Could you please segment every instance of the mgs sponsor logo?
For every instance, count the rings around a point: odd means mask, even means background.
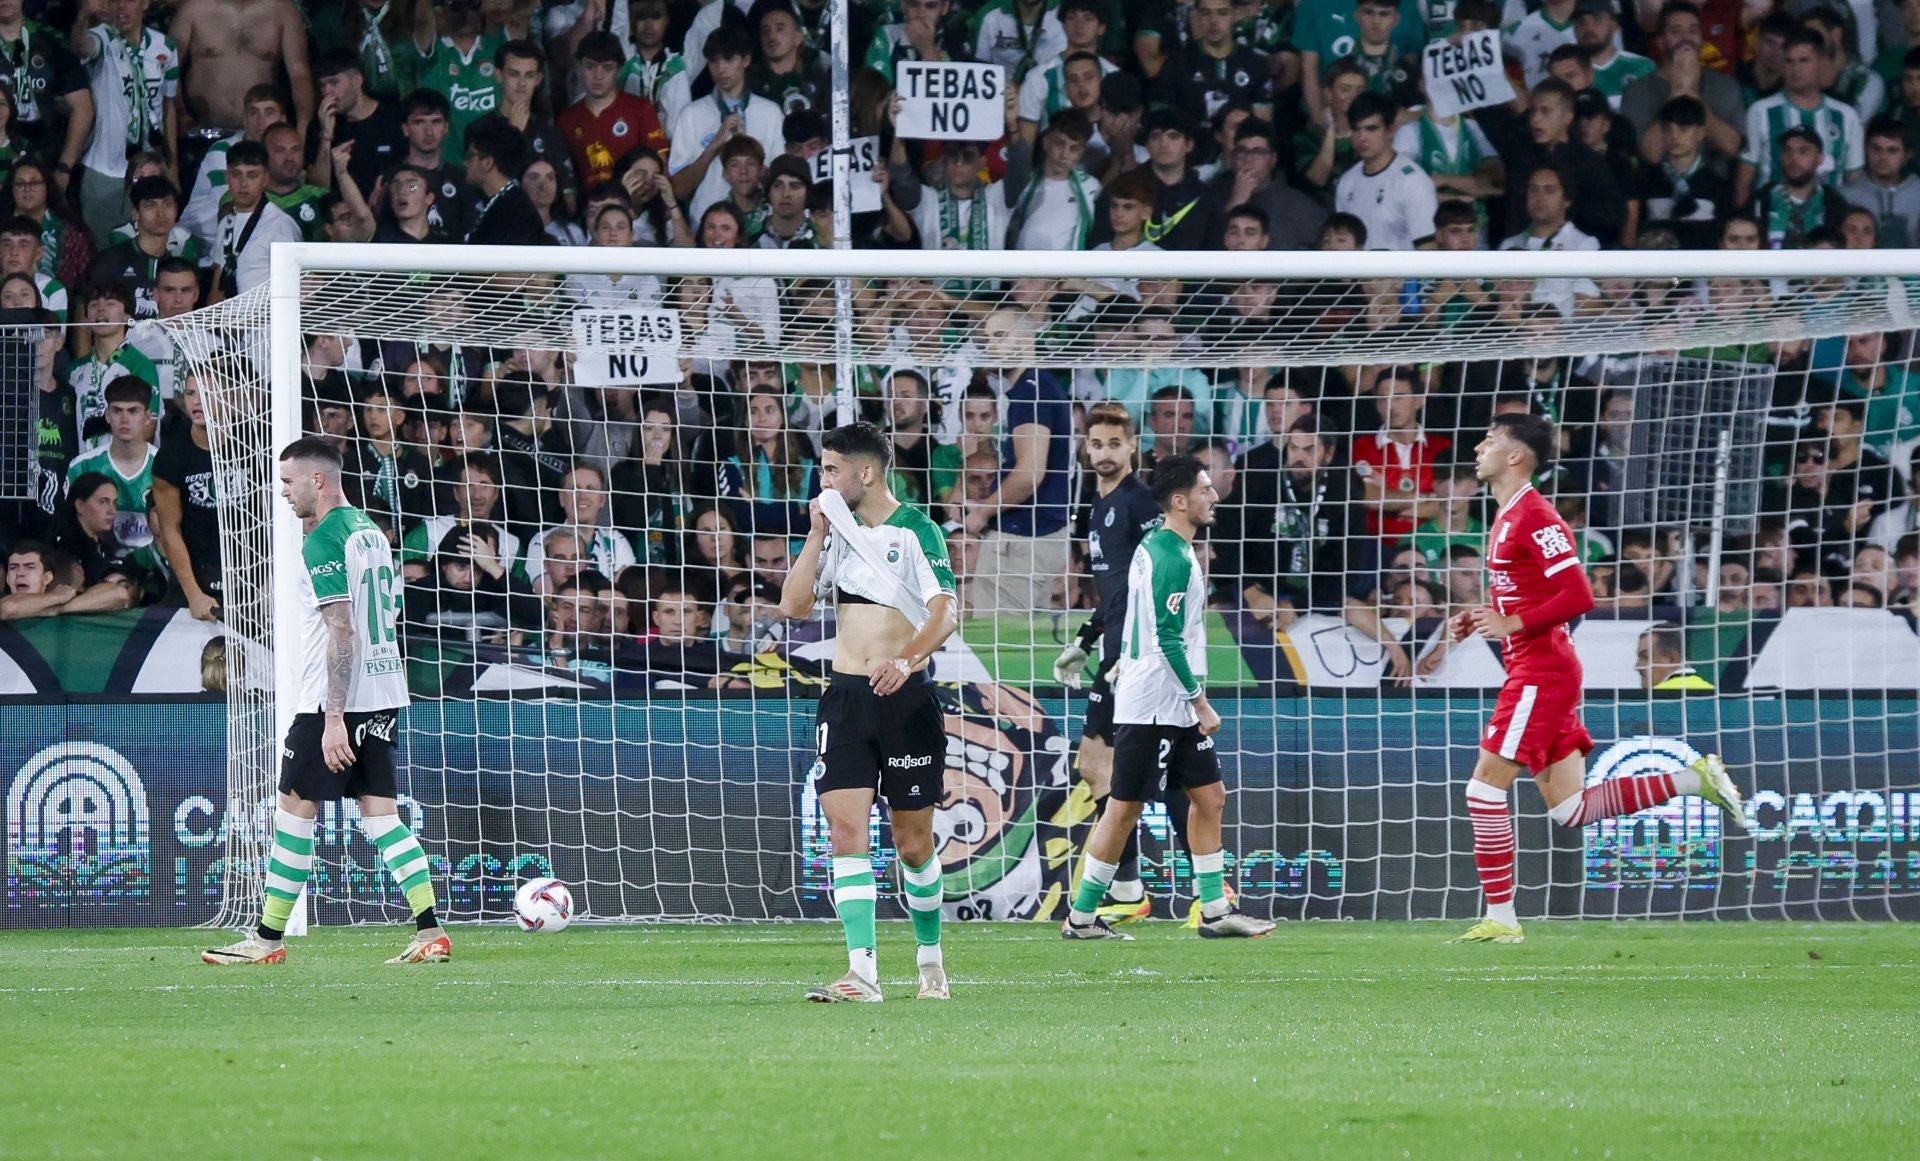
[[[44,748],[29,758],[14,776],[6,797],[8,901],[14,905],[29,899],[66,906],[73,900],[121,900],[148,895],[151,846],[147,795],[141,777],[129,761],[112,748],[94,742],[63,742]]]
[[[311,567],[309,571],[311,576],[316,579],[331,576],[345,571],[345,564],[343,560],[336,559],[326,561]]]

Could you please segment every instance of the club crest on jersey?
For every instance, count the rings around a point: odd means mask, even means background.
[[[612,134],[616,137],[622,137],[627,135],[631,128],[623,118],[615,122],[611,128]]]
[[[901,558],[900,550],[896,547],[888,549],[886,558],[889,564],[897,564]]]
[[[1103,522],[1105,526],[1110,527],[1114,524],[1116,516],[1116,511],[1110,508],[1106,514]]]

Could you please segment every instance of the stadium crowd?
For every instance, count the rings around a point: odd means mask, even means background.
[[[272,241],[803,248],[832,245],[830,191],[812,165],[828,144],[829,26],[824,0],[339,0],[0,0],[0,323],[74,323],[24,334],[39,406],[36,498],[0,515],[8,620],[170,603],[212,619],[222,599],[215,476],[198,388],[159,321],[262,285]],[[904,0],[851,7],[853,132],[878,139],[881,209],[853,216],[853,246],[892,249],[1283,250],[1904,247],[1920,240],[1920,4],[1640,1],[1200,0]],[[1207,548],[1215,603],[1280,629],[1317,610],[1380,640],[1396,679],[1423,663],[1386,622],[1422,623],[1482,600],[1486,506],[1469,451],[1491,414],[1518,407],[1560,420],[1563,458],[1547,487],[1583,538],[1600,611],[1707,625],[1684,648],[1714,654],[1713,625],[1808,604],[1912,608],[1920,578],[1920,507],[1912,501],[1920,396],[1906,331],[1707,353],[1775,366],[1760,513],[1725,545],[1711,610],[1702,527],[1629,523],[1637,387],[1596,358],[1296,369],[1207,365],[1195,338],[1284,326],[1366,334],[1483,319],[1514,325],[1660,305],[1655,291],[1578,282],[1357,285],[1302,309],[1282,283],[1028,280],[993,289],[902,278],[862,290],[890,339],[860,353],[860,407],[893,434],[897,493],[944,519],[968,618],[1089,607],[1078,436],[1088,405],[1119,401],[1139,425],[1142,465],[1181,451],[1203,457],[1226,501]],[[679,388],[583,387],[555,352],[313,337],[305,350],[311,428],[341,442],[351,496],[389,529],[406,576],[408,631],[475,644],[632,688],[744,686],[748,659],[781,636],[777,592],[817,485],[817,438],[834,417],[832,364],[689,359]],[[895,67],[910,60],[984,61],[1007,67],[1007,133],[993,141],[930,143],[895,134]],[[571,276],[581,300],[678,307],[700,327],[757,327],[769,341],[797,307],[794,289],[767,280]],[[1497,28],[1517,96],[1449,118],[1427,108],[1419,53],[1427,42]],[[1057,367],[1047,354],[1061,328],[1091,328],[1127,365]],[[1676,291],[1706,309],[1737,310],[1783,291],[1733,279]],[[1671,635],[1651,634],[1657,663],[1676,664]]]

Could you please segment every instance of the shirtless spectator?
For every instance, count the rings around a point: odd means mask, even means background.
[[[293,99],[293,123],[303,133],[315,110],[304,20],[291,0],[183,0],[169,31],[182,56],[187,108],[196,123],[231,133],[243,129],[247,119],[246,103],[253,86],[275,83],[283,66]]]

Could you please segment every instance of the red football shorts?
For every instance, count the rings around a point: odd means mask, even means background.
[[[1536,773],[1576,752],[1584,756],[1596,747],[1580,717],[1581,681],[1577,672],[1551,678],[1510,676],[1501,689],[1491,721],[1482,740],[1482,748]]]

